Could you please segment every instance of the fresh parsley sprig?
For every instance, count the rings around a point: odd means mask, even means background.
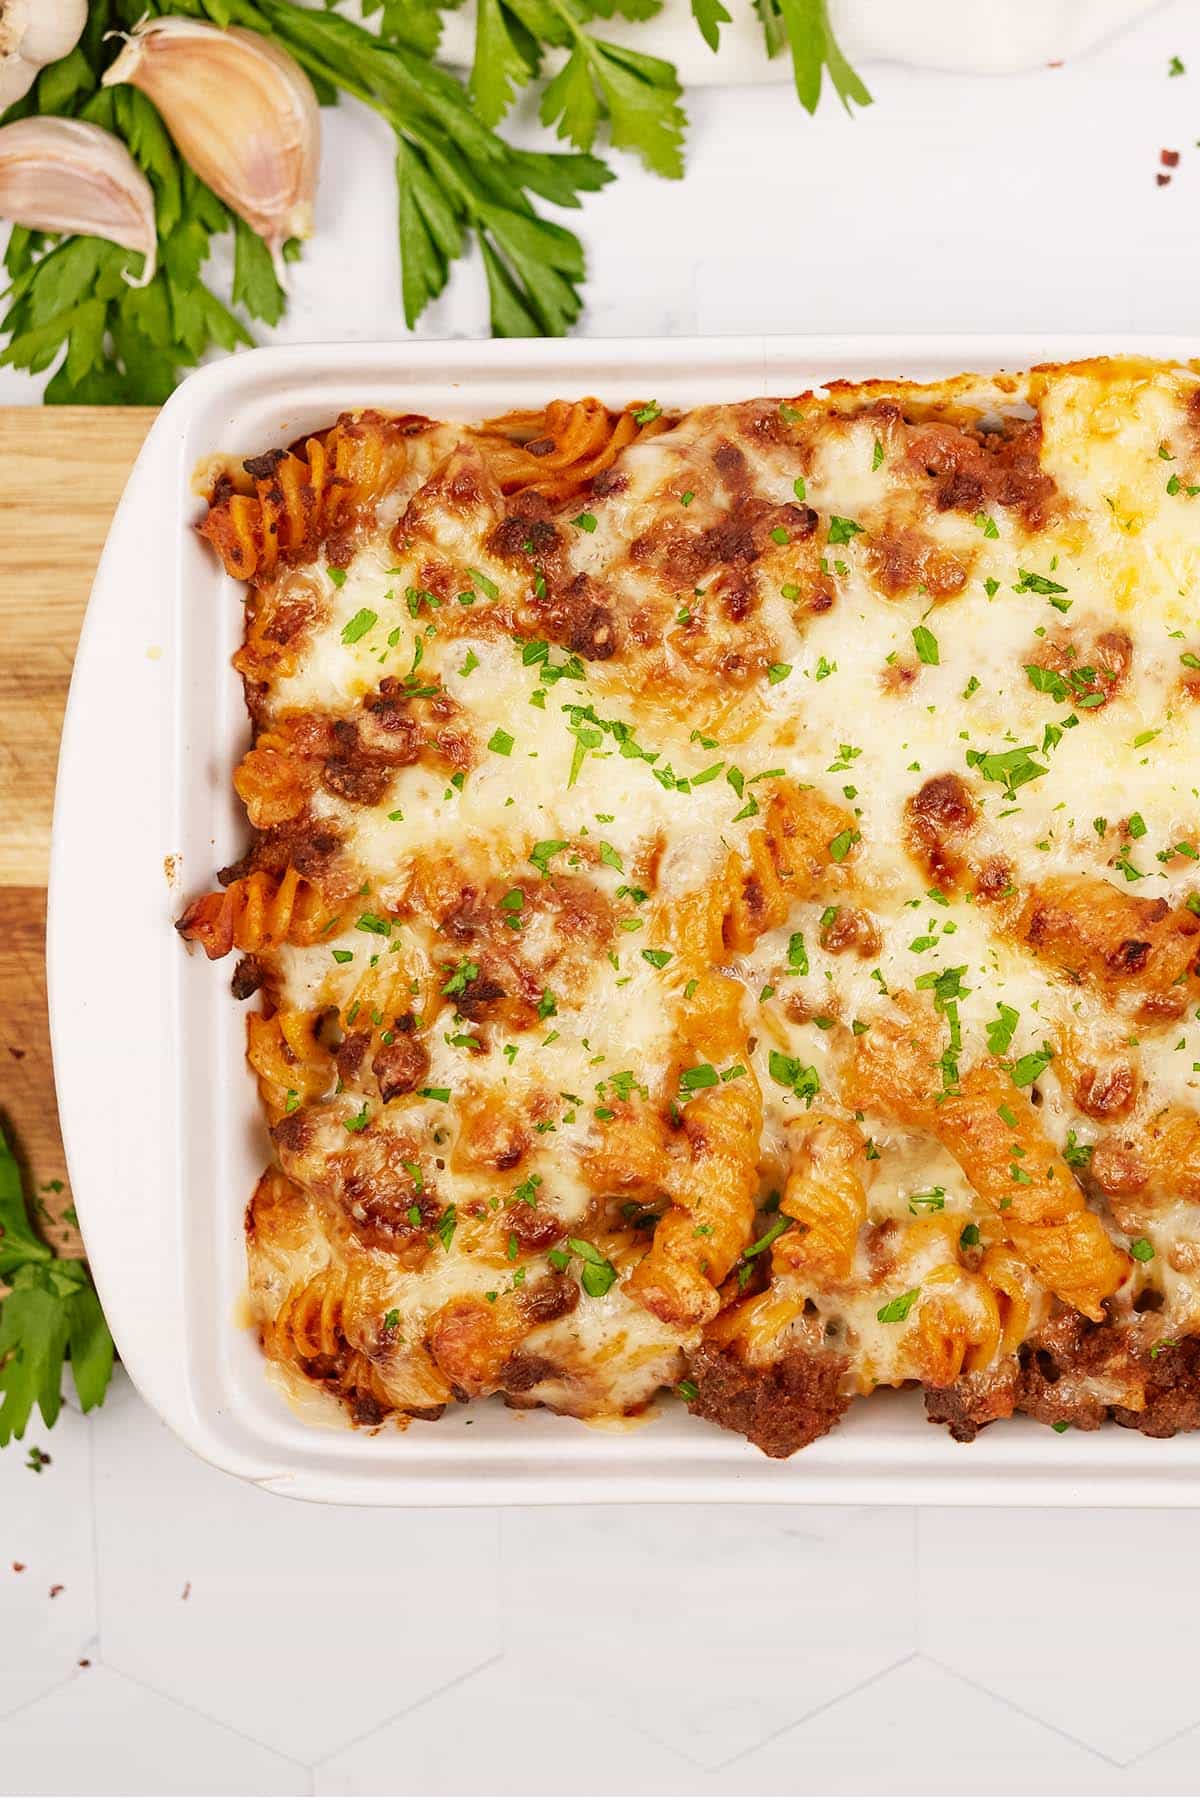
[[[588,28],[598,17],[611,18],[615,12],[634,20],[646,20],[661,10],[662,0],[477,0],[474,64],[470,76],[470,93],[479,116],[493,126],[503,118],[519,91],[541,73],[544,50],[566,51],[566,61],[541,93],[540,119],[582,152],[592,149],[600,123],[607,119],[612,145],[638,154],[649,169],[671,179],[682,176],[685,116],[679,104],[681,89],[673,64],[594,35]]]
[[[847,113],[852,113],[854,104],[863,107],[872,104],[871,94],[841,51],[830,22],[827,0],[754,0],[770,57],[787,47],[791,56],[797,94],[804,108],[811,114],[817,110],[826,71]],[[712,0],[693,0],[693,6],[710,4]]]
[[[0,1300],[0,1447],[23,1436],[35,1403],[47,1427],[53,1426],[60,1412],[63,1363],[69,1357],[80,1403],[86,1412],[101,1403],[109,1386],[115,1350],[85,1262],[58,1258],[32,1228],[23,1193],[18,1163],[0,1131],[0,1280],[9,1289]]]

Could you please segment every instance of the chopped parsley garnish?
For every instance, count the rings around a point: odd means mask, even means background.
[[[1018,568],[1019,581],[1013,588],[1018,593],[1031,592],[1051,599],[1058,609],[1064,612],[1069,609],[1070,602],[1061,603],[1057,597],[1065,595],[1067,591],[1065,586],[1039,574]]]
[[[920,1293],[920,1288],[916,1287],[894,1297],[878,1310],[876,1316],[878,1321],[882,1323],[902,1322],[906,1320]]]
[[[884,460],[884,448],[880,439],[876,438],[874,441],[871,468],[873,472],[880,468]]]
[[[960,1235],[959,1242],[960,1248],[966,1248],[978,1246],[981,1240],[981,1235],[978,1225],[969,1222],[963,1229]]]
[[[982,532],[986,539],[998,539],[1000,534],[997,524],[994,518],[980,511],[974,515],[974,523]]]
[[[342,629],[341,640],[344,645],[351,645],[359,641],[377,623],[378,615],[369,608],[362,608],[350,619]]]
[[[1062,1152],[1064,1161],[1071,1167],[1084,1168],[1090,1163],[1095,1146],[1078,1142],[1075,1129],[1069,1129],[1066,1144]]]
[[[528,859],[543,876],[549,877],[548,860],[569,846],[567,840],[543,840],[538,842],[530,853]]]
[[[777,1050],[771,1050],[768,1059],[768,1070],[773,1080],[783,1087],[790,1090],[797,1099],[804,1099],[809,1106],[821,1089],[820,1079],[815,1067],[803,1064],[799,1058],[788,1056]]]
[[[462,960],[453,971],[441,991],[443,995],[449,996],[464,993],[469,983],[477,979],[480,971],[478,964],[468,960]]]
[[[792,672],[792,665],[787,663],[774,663],[769,666],[767,671],[769,683],[773,686],[786,679]]]
[[[354,953],[352,951],[343,949],[334,949],[331,953],[334,960],[340,964],[345,964],[353,960]]]
[[[467,573],[475,587],[481,591],[491,600],[496,600],[499,596],[499,589],[496,583],[481,571],[469,566]]]
[[[584,511],[575,517],[572,522],[577,528],[588,533],[593,533],[597,526],[597,519],[592,513]]]
[[[648,424],[661,416],[662,410],[656,401],[652,401],[643,404],[633,411],[633,417],[636,424]]]
[[[382,936],[389,936],[392,928],[391,921],[373,913],[363,912],[356,922],[355,928],[361,931]]]
[[[595,1246],[584,1240],[569,1237],[568,1246],[571,1252],[582,1259],[581,1284],[585,1292],[591,1297],[603,1297],[618,1279],[617,1271],[609,1260],[605,1258]]]
[[[908,1200],[908,1210],[912,1214],[940,1212],[945,1209],[946,1190],[938,1185],[929,1189],[909,1195]]]
[[[1001,1056],[1005,1055],[1009,1049],[1019,1020],[1019,1014],[1017,1010],[1001,1002],[998,1006],[998,1015],[996,1019],[986,1023],[986,1028],[988,1050],[992,1055]]]
[[[1135,1260],[1140,1263],[1145,1263],[1152,1259],[1155,1253],[1154,1248],[1150,1241],[1144,1237],[1139,1237],[1130,1243],[1130,1253]]]
[[[364,1130],[368,1122],[368,1104],[364,1101],[360,1112],[343,1121],[345,1131],[352,1133],[359,1133]]]
[[[340,589],[344,585],[346,578],[346,570],[342,568],[327,566],[327,575],[335,587]]]
[[[717,1086],[721,1078],[711,1063],[701,1063],[684,1070],[680,1073],[678,1086],[681,1093],[688,1093]]]
[[[699,1390],[696,1384],[690,1380],[684,1379],[677,1383],[676,1391],[685,1401],[692,1402],[698,1398]]]
[[[940,660],[938,641],[934,634],[925,625],[919,625],[912,630],[912,636],[919,660],[923,664],[937,666]]]
[[[797,974],[803,976],[809,973],[810,966],[803,934],[798,931],[790,935],[787,952],[788,967]]]
[[[977,768],[984,779],[1004,784],[1006,797],[1012,799],[1021,786],[1046,774],[1048,768],[1035,760],[1036,745],[1029,745],[1002,752],[984,752],[967,749],[966,760],[969,766]]]
[[[742,1255],[742,1263],[749,1263],[771,1246],[775,1240],[791,1227],[794,1221],[789,1217],[780,1214],[760,1238],[746,1248]]]
[[[854,844],[860,841],[861,834],[857,829],[847,828],[835,836],[828,845],[829,853],[833,861],[839,864],[844,861]]]
[[[834,514],[830,516],[827,541],[831,544],[849,544],[855,536],[863,533],[863,527],[853,520]]]
[[[1054,1051],[1049,1043],[1044,1043],[1041,1050],[1028,1053],[1015,1061],[1009,1071],[1011,1079],[1016,1087],[1031,1086],[1042,1074],[1054,1058]]]
[[[514,746],[514,738],[510,733],[498,727],[494,732],[488,744],[488,749],[500,755],[509,756]]]
[[[646,948],[641,951],[642,958],[657,969],[662,969],[672,959],[673,953],[667,950],[661,949]]]

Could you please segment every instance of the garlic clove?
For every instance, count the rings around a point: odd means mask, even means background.
[[[312,86],[296,61],[261,34],[236,27],[224,29],[189,18],[163,17],[144,20],[127,38],[123,50],[103,78],[105,85],[129,83],[145,94],[158,109],[177,148],[199,177],[267,242],[276,258],[285,240],[310,236],[320,147],[319,109]]]
[[[5,109],[27,92],[42,67],[67,55],[76,45],[82,33],[87,14],[87,0],[0,0],[0,110]]]
[[[145,257],[144,270],[136,285],[145,285],[154,275],[157,245],[154,199],[150,183],[120,140],[99,126],[73,119],[38,115],[0,126],[0,217],[37,231],[98,236]]]

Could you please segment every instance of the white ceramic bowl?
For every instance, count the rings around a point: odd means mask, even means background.
[[[939,339],[758,339],[409,343],[258,350],[234,356],[191,376],[167,403],[147,438],[113,523],[84,624],[65,721],[54,822],[48,934],[51,1024],[57,1089],[72,1188],[102,1300],[128,1372],[152,1407],[202,1457],[272,1490],[312,1499],[395,1504],[733,1499],[838,1502],[1195,1503],[1200,1491],[1200,1434],[1159,1443],[1117,1428],[1058,1436],[1021,1419],[1003,1423],[964,1447],[922,1419],[919,1395],[883,1394],[853,1408],[841,1427],[787,1463],[772,1463],[744,1441],[691,1418],[670,1398],[639,1424],[618,1432],[487,1403],[452,1410],[441,1422],[374,1434],[302,1424],[272,1386],[254,1334],[242,1324],[244,1206],[268,1152],[253,1081],[245,1067],[242,1009],[229,998],[229,968],[187,953],[172,927],[185,894],[203,888],[244,843],[245,826],[229,778],[248,736],[240,685],[228,663],[240,637],[240,594],[190,528],[201,510],[189,482],[198,459],[214,451],[259,452],[362,404],[469,419],[589,392],[619,404],[651,392],[670,406],[794,391],[836,376],[927,377],[1120,350],[1179,357],[1200,356],[1200,340]]]
[[[882,59],[916,67],[967,73],[1009,73],[1076,58],[1151,10],[1161,0],[831,0],[831,20],[842,48],[855,65]],[[617,17],[597,23],[598,35],[673,61],[684,83],[696,85],[791,81],[790,62],[784,53],[768,61],[758,20],[749,0],[730,0],[731,23],[723,27],[720,53],[714,56],[702,39],[691,14],[690,0],[665,0],[661,12],[649,21],[634,23]],[[468,67],[474,54],[474,6],[446,13],[441,53],[453,64]]]

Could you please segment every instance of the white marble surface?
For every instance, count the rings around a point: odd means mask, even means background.
[[[0,1792],[73,1793],[1182,1794],[1200,1791],[1200,1713],[1192,1620],[1200,1614],[1200,1510],[1169,1513],[979,1511],[868,1509],[605,1508],[386,1514],[302,1507],[212,1473],[169,1437],[120,1376],[104,1412],[29,1434],[54,1460],[40,1475],[26,1468],[26,1445],[0,1453]],[[831,109],[810,124],[782,90],[707,91],[692,98],[691,175],[673,189],[626,168],[583,217],[593,270],[584,330],[595,335],[774,330],[1091,330],[1196,332],[1200,325],[1200,18],[1193,0],[1171,0],[1132,34],[1076,66],[1002,81],[869,70],[878,105],[852,125]],[[348,113],[332,124],[317,243],[297,275],[287,339],[400,337],[385,148],[371,122]],[[430,335],[468,334],[481,319],[480,274],[468,269],[427,326]],[[1172,186],[1154,185],[1161,147],[1183,152]],[[34,398],[33,384],[5,371],[0,400]],[[1167,79],[1176,53],[1189,74]]]

